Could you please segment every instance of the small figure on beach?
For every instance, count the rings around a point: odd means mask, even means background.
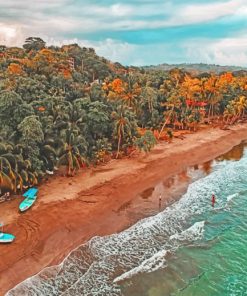
[[[160,193],[159,198],[159,209],[161,209],[161,204],[162,198]]]
[[[212,202],[212,206],[213,208],[216,201],[215,194],[213,192],[211,200]]]

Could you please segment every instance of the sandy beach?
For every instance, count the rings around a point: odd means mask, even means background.
[[[105,235],[121,231],[137,221],[147,215],[147,211],[142,215],[142,209],[148,205],[140,202],[140,194],[147,192],[161,181],[169,180],[173,175],[181,173],[189,166],[204,163],[228,151],[243,140],[247,139],[247,124],[233,126],[228,130],[223,130],[216,128],[204,128],[197,132],[185,135],[185,139],[174,138],[172,143],[160,143],[148,154],[140,153],[124,159],[111,161],[105,165],[101,165],[95,168],[89,168],[82,171],[72,178],[63,177],[58,175],[50,178],[40,186],[37,202],[31,210],[21,215],[18,211],[18,206],[20,202],[19,198],[0,204],[0,219],[6,224],[5,231],[12,233],[16,236],[15,243],[7,245],[0,245],[1,258],[0,263],[0,295],[4,295],[7,291],[23,280],[35,274],[47,266],[59,263],[71,250],[94,236]],[[158,196],[148,204],[151,208],[149,214],[159,211]],[[138,215],[128,216],[125,209],[131,205],[137,207]],[[170,200],[167,192],[162,198],[162,207],[166,206],[166,199]]]

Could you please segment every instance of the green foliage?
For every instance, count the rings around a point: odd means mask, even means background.
[[[135,140],[134,144],[139,150],[143,150],[145,152],[149,152],[154,146],[157,142],[153,134],[150,130],[147,130],[144,135],[140,137]]]
[[[128,146],[132,146],[136,136],[137,136],[137,122],[134,114],[131,109],[121,104],[117,106],[116,111],[113,111],[111,117],[112,117],[113,125],[113,148],[118,150],[117,151],[116,158],[117,158],[120,152],[121,147],[123,148],[127,148]]]
[[[45,44],[46,44],[41,38],[37,37],[28,37],[25,41],[25,45],[24,43],[23,48],[27,50],[28,52],[32,50],[36,50],[37,51],[42,49],[45,48]]]
[[[97,139],[94,144],[91,151],[91,158],[92,160],[95,164],[109,160],[112,150],[112,146],[108,139],[107,138],[103,138],[101,139]]]
[[[36,144],[41,143],[44,139],[44,135],[42,130],[42,126],[36,116],[32,115],[33,116],[27,116],[17,127],[21,134],[21,140],[27,145]]]
[[[2,91],[0,94],[0,114],[1,122],[6,122],[7,117],[9,120],[13,114],[14,110],[20,105],[23,103],[23,102],[20,96],[16,93],[12,91]]]
[[[178,68],[167,71],[148,68],[124,67],[119,63],[112,63],[106,59],[98,56],[92,48],[82,48],[77,44],[65,45],[61,47],[52,46],[46,47],[45,41],[38,37],[28,37],[22,48],[0,45],[0,185],[16,192],[25,185],[34,185],[48,171],[54,171],[58,165],[67,165],[68,175],[73,175],[89,161],[95,164],[109,160],[111,156],[116,157],[129,153],[134,147],[147,152],[156,144],[155,136],[168,140],[164,131],[169,128],[168,136],[172,137],[174,128],[193,128],[207,116],[216,115],[223,115],[227,123],[246,116],[247,79],[244,71],[219,75],[204,73],[196,77]],[[205,106],[187,104],[188,99],[194,103],[206,102]],[[136,130],[146,131],[141,137]]]
[[[67,165],[68,169],[68,173],[67,171],[68,176],[73,176],[76,170],[78,170],[83,164],[87,162],[85,155],[87,150],[87,144],[83,136],[79,134],[79,130],[78,130],[70,128],[65,130],[61,133],[62,139],[63,144],[58,154],[59,156],[59,164],[63,164]]]

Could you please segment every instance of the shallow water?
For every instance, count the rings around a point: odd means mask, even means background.
[[[243,149],[244,145],[240,145],[231,152],[215,161],[207,163],[186,173],[190,180],[188,190],[179,200],[174,202],[163,211],[154,216],[143,219],[128,229],[120,233],[104,237],[95,237],[71,253],[60,265],[46,269],[37,275],[28,279],[10,291],[7,295],[103,295],[164,296],[168,295],[177,296],[240,296],[247,295],[247,218],[246,210],[247,194],[247,154]],[[213,190],[216,196],[216,205],[213,209],[210,201]],[[142,193],[142,199],[148,199],[148,193],[152,195],[157,188]]]

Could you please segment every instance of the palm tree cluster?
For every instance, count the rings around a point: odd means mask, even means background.
[[[125,67],[118,63],[112,63],[104,58],[99,57],[92,48],[82,48],[75,44],[59,47],[51,46],[47,47],[44,41],[37,37],[26,38],[23,48],[0,46],[0,164],[0,186],[2,190],[20,191],[25,187],[35,185],[47,174],[51,174],[62,165],[67,166],[67,175],[73,176],[78,169],[90,163],[97,164],[113,157],[117,158],[132,151],[136,148],[146,151],[150,150],[164,131],[171,135],[170,129],[179,128],[189,128],[209,117],[221,116],[228,124],[244,117],[247,106],[247,73],[232,73],[210,74],[206,73],[196,76],[177,69],[166,71],[146,70],[134,67]]]

